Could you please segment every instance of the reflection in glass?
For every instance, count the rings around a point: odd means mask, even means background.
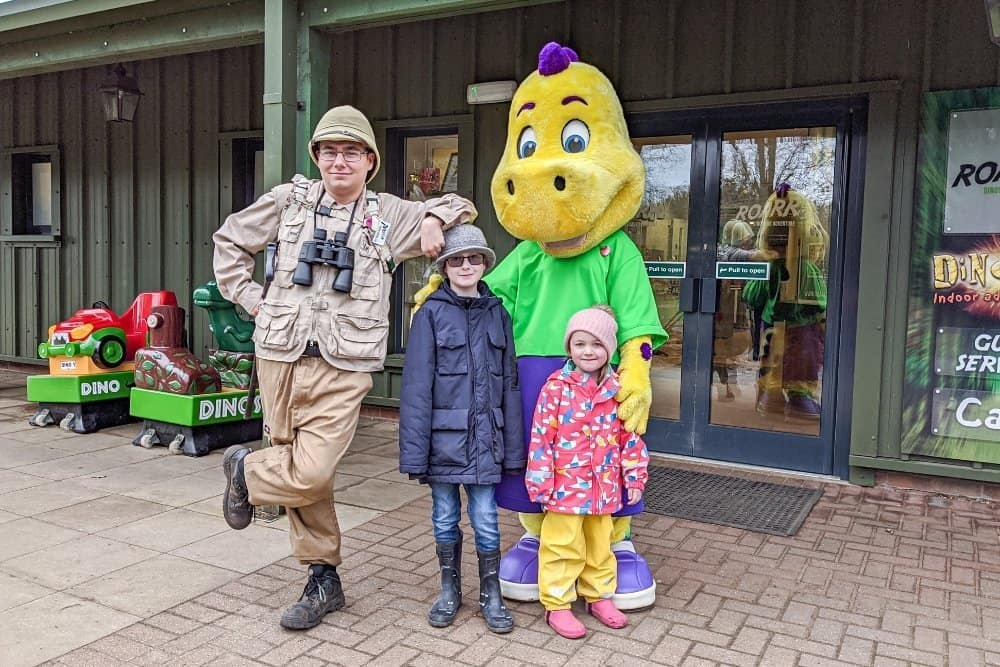
[[[409,201],[423,201],[450,192],[455,192],[457,188],[458,150],[458,134],[407,137],[405,141],[404,162],[407,171],[405,197]],[[426,282],[433,264],[432,260],[421,255],[408,261],[400,268],[403,272],[403,291],[402,346],[406,345],[415,294]]]
[[[830,218],[832,212],[836,131],[830,127],[725,134],[723,143],[718,248],[718,261],[765,262],[770,266],[768,280],[720,280],[719,307],[715,315],[711,423],[759,429],[818,435],[822,398],[822,372],[824,355]]]
[[[643,160],[646,171],[646,182],[643,202],[634,219],[626,225],[625,230],[641,251],[645,262],[685,261],[687,256],[691,155],[691,136],[637,138],[634,143]],[[679,307],[680,280],[668,278],[652,278],[651,282],[661,322],[669,335],[669,341],[654,352],[651,370],[653,400],[650,417],[679,420],[683,335],[683,315]]]

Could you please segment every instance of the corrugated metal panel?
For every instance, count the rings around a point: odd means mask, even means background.
[[[103,119],[97,90],[106,74],[103,66],[0,82],[0,148],[54,144],[60,146],[62,235],[59,247],[24,247],[0,244],[0,356],[31,359],[48,326],[101,298],[121,313],[140,290],[172,289],[188,312],[192,287],[211,279],[211,233],[219,226],[219,132],[262,129],[263,51],[262,45],[125,64],[130,73],[134,70],[144,95],[134,124],[107,124]],[[202,353],[212,342],[205,315],[196,311],[191,329],[193,349]]]

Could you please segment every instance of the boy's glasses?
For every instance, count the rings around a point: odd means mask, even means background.
[[[342,151],[338,151],[331,148],[321,148],[318,152],[318,158],[327,161],[335,161],[338,155],[342,156],[346,162],[357,162],[370,151],[367,150],[354,148],[350,148]]]
[[[447,258],[446,262],[447,266],[455,268],[461,267],[467,259],[471,266],[478,266],[484,263],[484,256],[480,253],[475,254],[469,255],[454,256]]]

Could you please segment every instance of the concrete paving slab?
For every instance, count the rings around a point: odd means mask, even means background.
[[[22,471],[12,470],[4,470],[0,469],[0,494],[2,494],[50,482],[51,480],[44,477],[37,476],[33,474],[28,474]]]
[[[19,515],[10,512],[0,511],[0,524],[2,524],[24,518]]]
[[[341,459],[337,466],[337,475],[344,474],[366,477],[372,477],[398,468],[398,460],[374,456],[367,454],[349,454]]]
[[[18,467],[18,472],[59,480],[87,475],[94,472],[106,470],[143,461],[149,458],[148,453],[140,448],[120,444],[120,439],[115,438],[110,446],[96,451],[77,453],[64,457]]]
[[[217,471],[213,470],[206,472],[192,474],[161,482],[145,485],[139,488],[124,491],[123,494],[131,497],[143,499],[176,507],[181,507],[217,495],[224,486],[224,476]]]
[[[72,453],[77,453],[102,450],[131,444],[129,440],[100,431],[92,434],[74,434],[70,437],[50,441],[50,446]]]
[[[373,434],[369,435],[363,431],[359,430],[349,446],[348,450],[348,454],[359,453],[371,453],[372,448],[381,447],[388,445],[395,445],[398,453],[398,445],[397,440],[391,440],[383,435]]]
[[[92,534],[117,526],[166,512],[172,508],[159,504],[117,495],[109,495],[103,497],[38,515],[39,520]]]
[[[416,499],[429,494],[429,488],[425,486],[398,483],[377,479],[368,479],[358,485],[352,486],[336,494],[335,499],[338,503],[386,511],[394,510]]]
[[[217,495],[194,503],[186,505],[184,509],[219,518],[223,518],[222,507],[222,492]]]
[[[27,405],[29,405],[27,401],[26,399],[21,399],[10,397],[0,397],[0,408],[17,407],[21,407]],[[29,404],[34,406],[36,404]]]
[[[165,553],[216,534],[230,530],[224,520],[186,509],[171,509],[165,512],[102,531],[100,536]],[[146,501],[129,499],[132,502],[141,503]],[[156,507],[170,509],[157,503]]]
[[[139,617],[115,610],[89,600],[62,593],[56,593],[0,613],[0,627],[4,628],[0,636],[0,665],[7,667],[27,667],[61,655],[68,651],[87,644],[138,621]]]
[[[128,613],[146,618],[182,603],[228,582],[240,576],[235,571],[193,561],[167,554],[162,554],[69,589],[70,593]]]
[[[191,560],[237,571],[246,575],[287,556],[289,552],[289,542],[287,533],[283,530],[263,527],[259,524],[253,524],[242,531],[229,530],[173,550],[171,554]]]
[[[65,589],[154,556],[158,552],[92,535],[88,535],[19,557],[7,560],[0,564],[0,568],[5,572],[57,590]]]
[[[5,434],[17,431],[28,430],[34,428],[25,420],[18,420],[14,421],[0,421],[0,434]]]
[[[340,527],[342,534],[364,524],[373,519],[383,515],[385,512],[373,509],[353,506],[340,503],[336,503],[335,506]],[[282,518],[287,522],[287,518],[283,516]]]
[[[399,447],[398,442],[393,441],[385,444],[374,446],[363,451],[365,454],[393,459],[397,462],[397,467],[398,469],[399,451]]]
[[[26,443],[8,439],[6,435],[0,437],[0,469],[11,469],[35,463],[69,456],[70,454],[64,450],[42,443]]]
[[[0,611],[15,607],[32,601],[53,593],[53,589],[48,588],[37,583],[31,582],[19,577],[0,571]]]
[[[84,486],[72,480],[50,482],[0,495],[0,509],[6,510],[25,516],[33,516],[107,495],[105,492]]]
[[[334,479],[334,492],[339,491],[363,482],[367,477],[340,473],[339,467]]]
[[[20,430],[7,433],[4,437],[21,442],[28,443],[44,443],[59,439],[70,438],[78,434],[62,429],[55,425],[51,425],[44,427],[33,427],[28,430]]]
[[[193,474],[199,469],[191,470],[190,464],[178,460],[186,457],[168,455],[162,456],[151,454],[152,459],[89,474],[73,479],[78,483],[89,488],[99,489],[111,493],[122,493],[144,488],[150,485]],[[144,453],[151,451],[136,448]]]

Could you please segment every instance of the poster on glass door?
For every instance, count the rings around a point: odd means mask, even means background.
[[[931,92],[924,96],[911,264],[905,373],[902,451],[907,454],[1000,464],[1000,88]]]

